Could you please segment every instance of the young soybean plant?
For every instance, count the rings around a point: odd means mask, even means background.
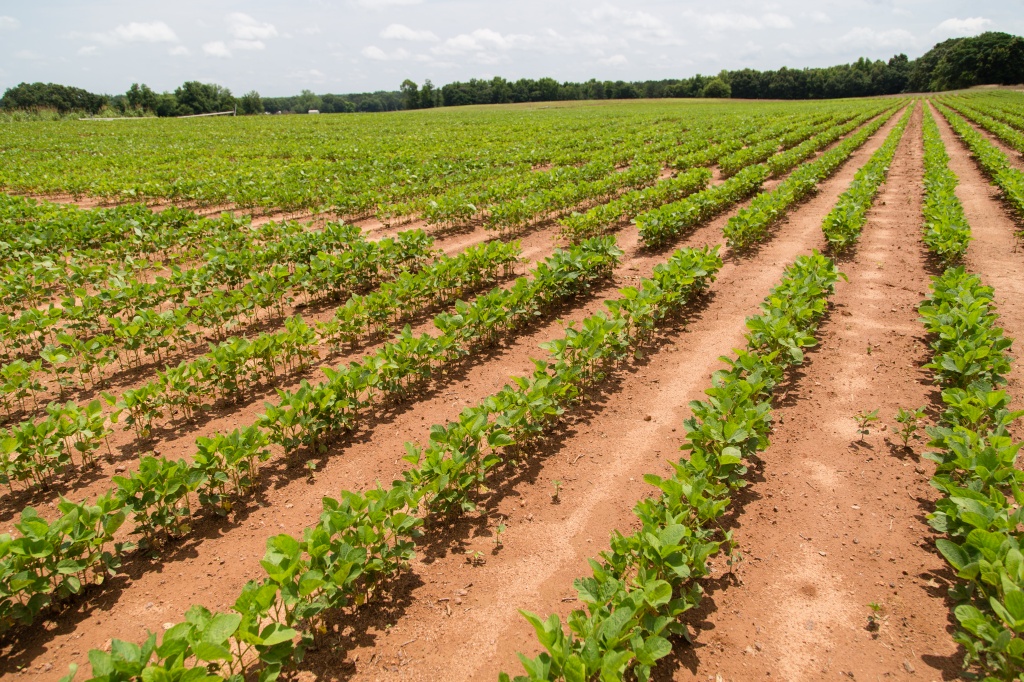
[[[909,449],[909,440],[918,438],[919,423],[925,416],[925,411],[923,407],[919,408],[906,410],[900,407],[895,418],[899,426],[896,431],[903,444],[904,450]]]
[[[879,410],[877,409],[870,412],[860,412],[853,417],[857,424],[857,431],[860,436],[859,442],[864,443],[864,437],[870,434],[870,424],[878,420],[879,419],[878,414]]]

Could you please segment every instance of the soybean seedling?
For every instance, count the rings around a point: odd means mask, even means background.
[[[314,460],[307,460],[304,465],[307,471],[307,474],[309,481],[313,481],[315,478],[315,472],[317,465]]]
[[[474,566],[483,564],[485,562],[482,551],[477,550],[472,550],[467,553],[466,562]]]
[[[872,613],[868,615],[868,623],[866,629],[871,632],[876,632],[879,630],[882,618],[881,614],[882,606],[877,603],[873,602],[868,604],[869,608],[871,609]]]
[[[878,420],[878,408],[870,412],[860,412],[853,417],[857,424],[857,431],[860,436],[860,442],[864,443],[864,437],[870,434],[870,424]]]
[[[918,438],[917,432],[919,429],[919,421],[924,418],[925,412],[923,407],[915,409],[906,410],[900,407],[895,418],[899,426],[896,432],[902,441],[904,449],[908,449],[910,440]]]
[[[559,480],[555,480],[551,482],[554,487],[554,491],[552,494],[552,501],[556,503],[560,501],[560,490],[562,486],[562,482]]]
[[[506,529],[506,524],[499,524],[496,529],[494,540],[495,545],[496,549],[500,549],[503,545],[502,539],[502,535]]]

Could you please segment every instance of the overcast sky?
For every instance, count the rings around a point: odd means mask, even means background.
[[[940,40],[994,29],[1024,35],[1024,0],[779,0],[771,3],[748,0],[597,0],[181,0],[0,0],[0,91],[23,81],[57,82],[108,94],[123,92],[135,81],[160,91],[173,89],[188,79],[220,83],[238,94],[254,89],[266,96],[297,94],[301,89],[338,93],[396,89],[405,78],[439,84],[472,78],[551,76],[558,80],[646,80],[715,73],[722,69],[824,66],[864,57],[887,59],[900,51],[916,58]]]

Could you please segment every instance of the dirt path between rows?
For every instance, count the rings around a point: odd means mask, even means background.
[[[845,676],[857,679],[955,678],[960,658],[948,631],[950,611],[944,597],[950,575],[935,550],[924,518],[937,494],[927,484],[933,465],[904,449],[893,433],[897,408],[934,405],[938,397],[921,366],[929,357],[915,309],[927,290],[929,270],[920,239],[922,178],[921,111],[916,112],[869,218],[854,260],[842,266],[851,281],[838,287],[831,313],[819,331],[820,349],[812,353],[778,405],[772,443],[757,465],[754,483],[743,497],[734,534],[746,558],[731,575],[720,559],[706,601],[693,621],[699,621],[695,647],[679,651],[672,680],[751,679],[817,680]],[[852,415],[877,409],[881,417],[861,443]]]

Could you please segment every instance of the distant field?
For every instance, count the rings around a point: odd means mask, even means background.
[[[169,200],[197,206],[231,205],[264,211],[333,208],[350,215],[371,215],[376,212],[404,214],[419,211],[434,197],[460,193],[473,197],[496,180],[507,183],[530,177],[531,167],[591,164],[668,163],[708,142],[761,129],[794,130],[801,124],[844,112],[852,114],[876,105],[869,101],[751,104],[685,100],[649,102],[496,106],[363,115],[273,116],[212,119],[30,123],[6,126],[0,145],[0,186],[12,191],[99,197],[115,200]]]

